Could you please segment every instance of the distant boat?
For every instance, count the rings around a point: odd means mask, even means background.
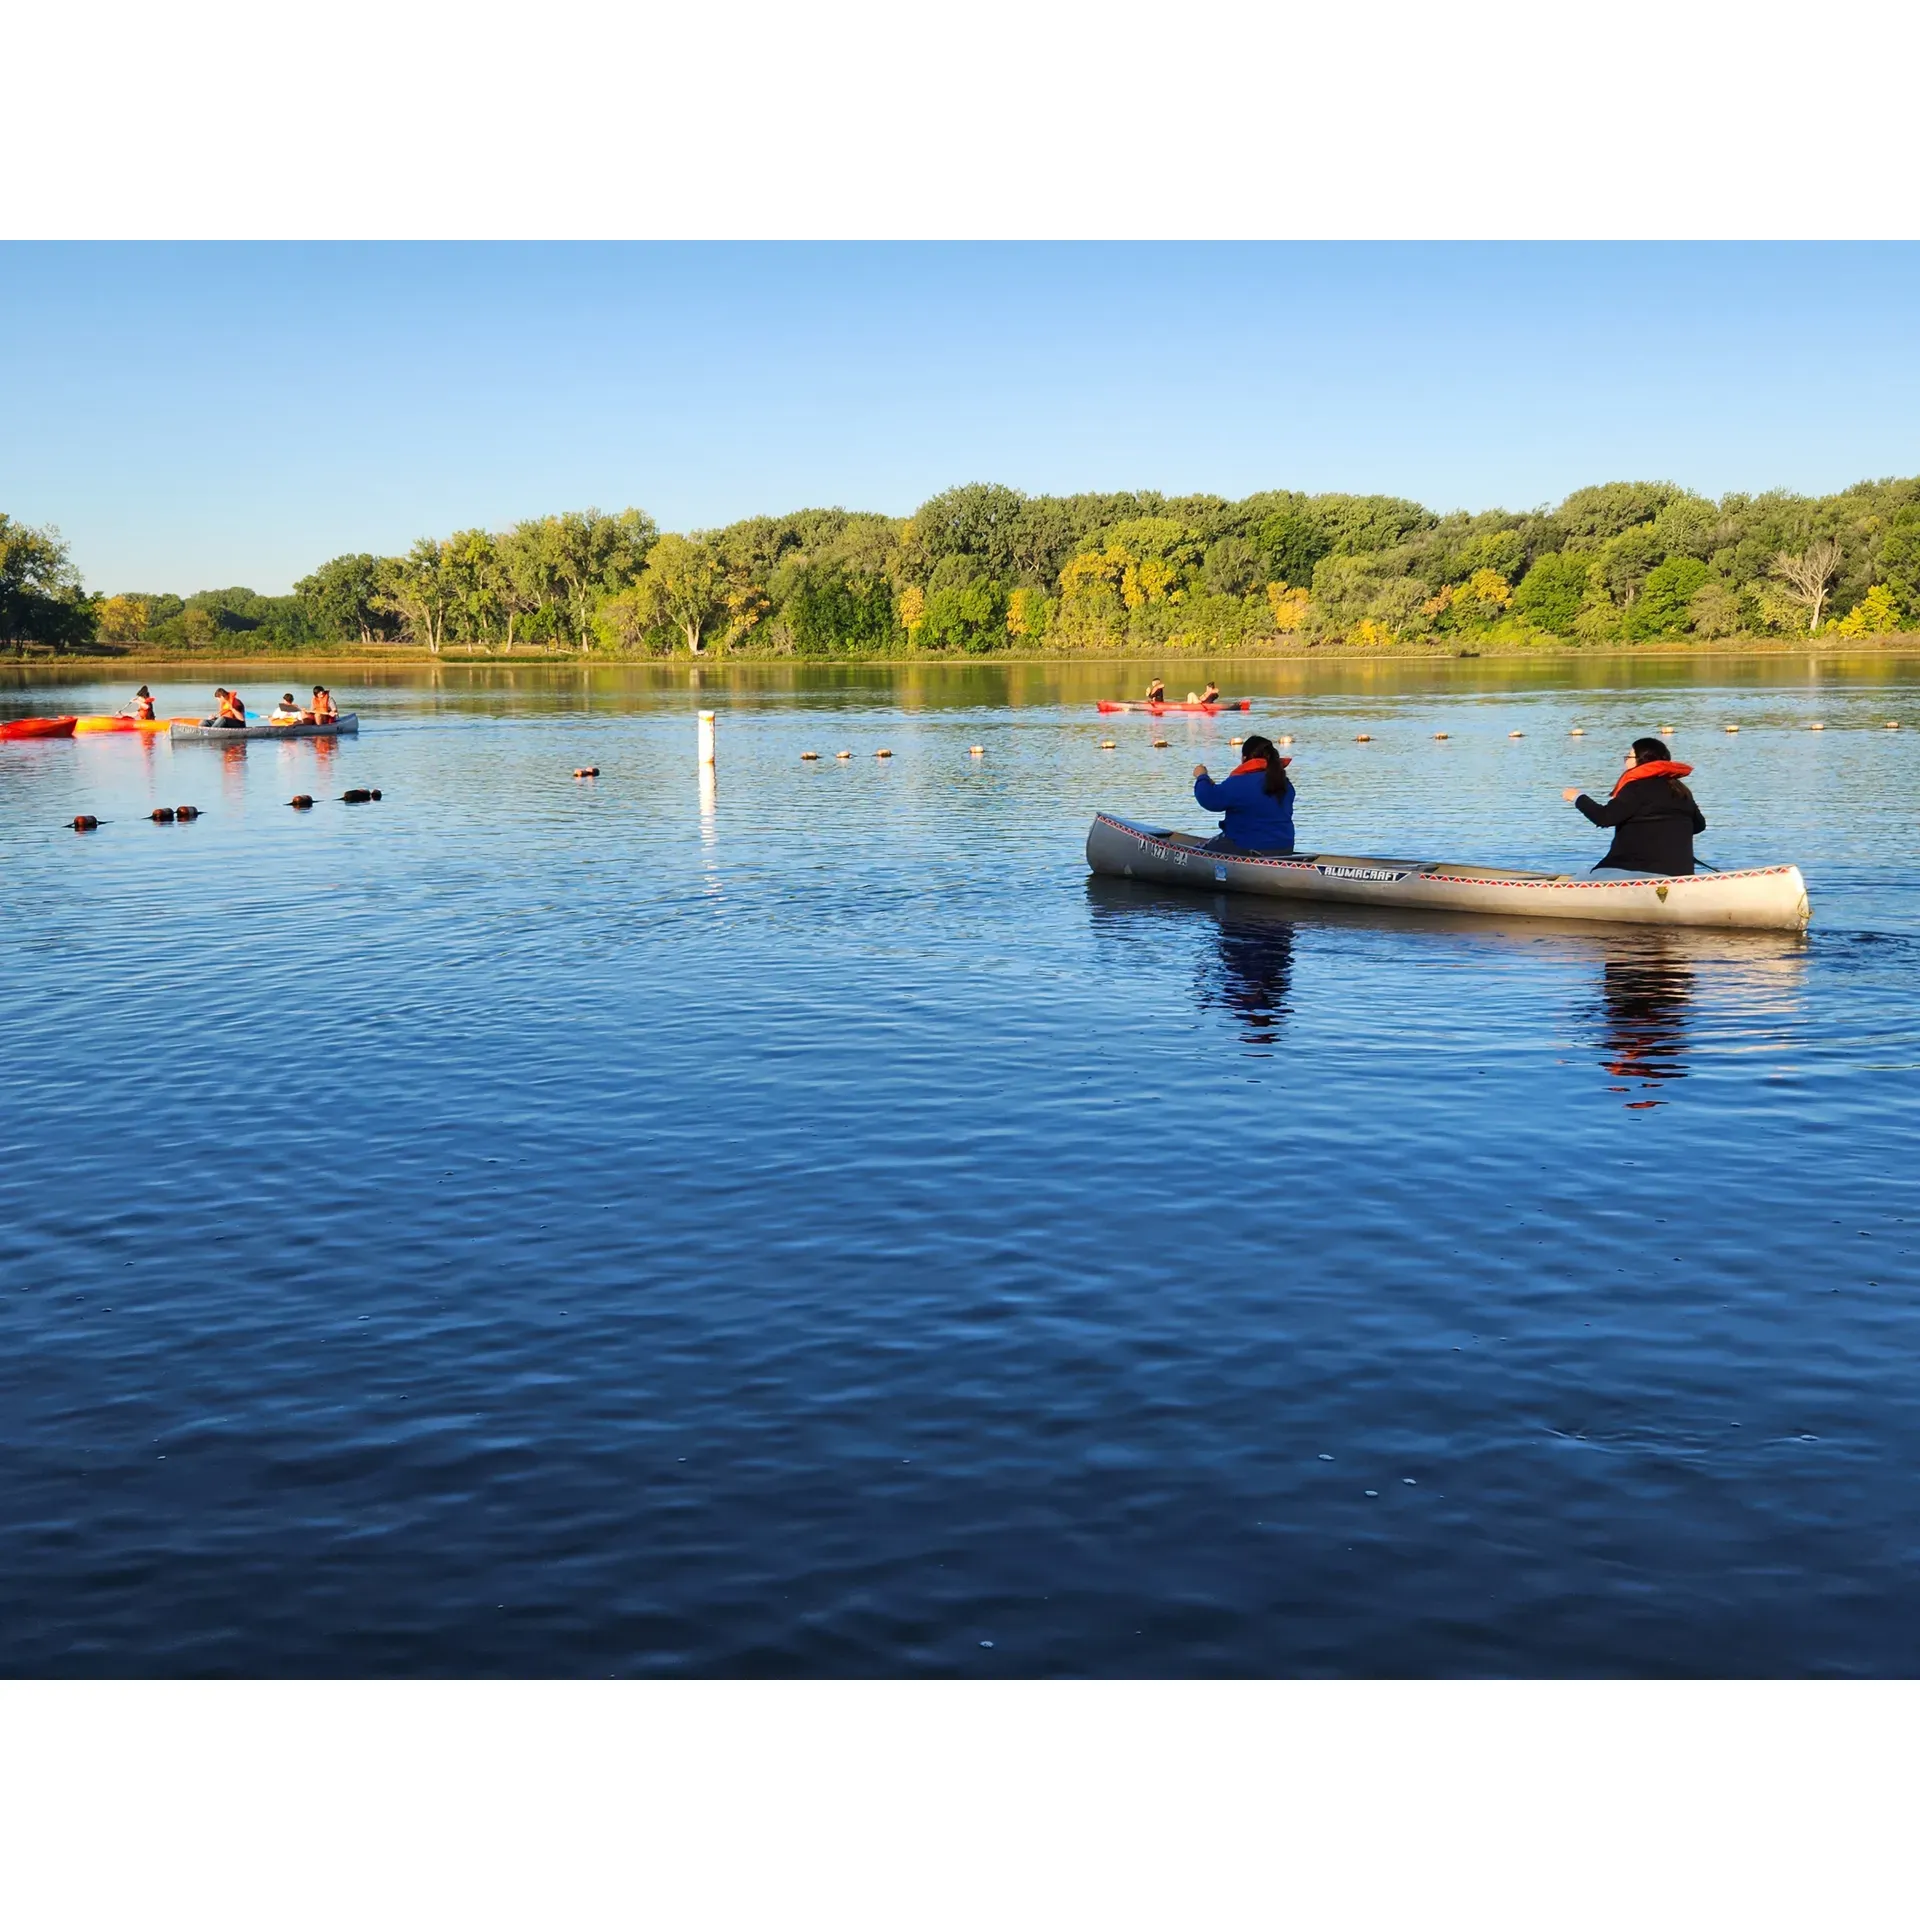
[[[1251,700],[1209,703],[1189,702],[1103,701],[1097,702],[1098,711],[1105,713],[1128,712],[1143,712],[1155,714],[1189,712],[1218,713],[1222,711],[1250,711]]]

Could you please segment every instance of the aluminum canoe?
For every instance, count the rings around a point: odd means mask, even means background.
[[[1617,877],[1541,873],[1462,864],[1317,853],[1230,855],[1204,851],[1198,836],[1160,830],[1102,813],[1095,815],[1085,850],[1092,871],[1170,886],[1382,907],[1634,924],[1795,930],[1805,926],[1811,910],[1804,879],[1795,865],[1677,877]]]
[[[337,721],[325,724],[249,725],[243,728],[201,726],[198,722],[174,720],[169,729],[170,739],[176,743],[185,740],[198,740],[216,744],[224,744],[241,741],[315,738],[358,733],[357,713],[349,712],[340,715]]]

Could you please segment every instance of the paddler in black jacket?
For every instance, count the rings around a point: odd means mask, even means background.
[[[1648,736],[1634,741],[1627,755],[1627,766],[1604,805],[1574,788],[1563,789],[1563,797],[1597,826],[1614,829],[1613,842],[1594,870],[1607,868],[1666,875],[1694,874],[1693,836],[1705,830],[1707,824],[1683,778],[1694,769],[1670,758],[1664,742]]]

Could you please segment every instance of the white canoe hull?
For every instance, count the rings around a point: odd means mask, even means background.
[[[1096,872],[1173,886],[1382,907],[1648,925],[1796,930],[1805,926],[1811,910],[1804,879],[1796,866],[1656,878],[1548,875],[1441,862],[1423,862],[1325,854],[1229,855],[1202,851],[1198,839],[1148,828],[1104,813],[1096,815],[1086,843],[1087,864]]]

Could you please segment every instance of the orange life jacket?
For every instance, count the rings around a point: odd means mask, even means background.
[[[1694,771],[1691,765],[1670,760],[1661,760],[1641,763],[1625,770],[1612,788],[1610,798],[1615,797],[1628,785],[1639,780],[1657,777],[1683,778]]]
[[[245,712],[244,705],[237,694],[223,693],[220,697],[219,703],[220,707],[219,718],[245,721]]]
[[[143,720],[152,720],[155,716],[155,702],[153,697],[136,697],[136,718]]]
[[[1269,764],[1265,759],[1251,759],[1244,761],[1234,769],[1229,778],[1252,772],[1265,772]],[[1291,756],[1281,756],[1280,765],[1283,769],[1291,765]]]

